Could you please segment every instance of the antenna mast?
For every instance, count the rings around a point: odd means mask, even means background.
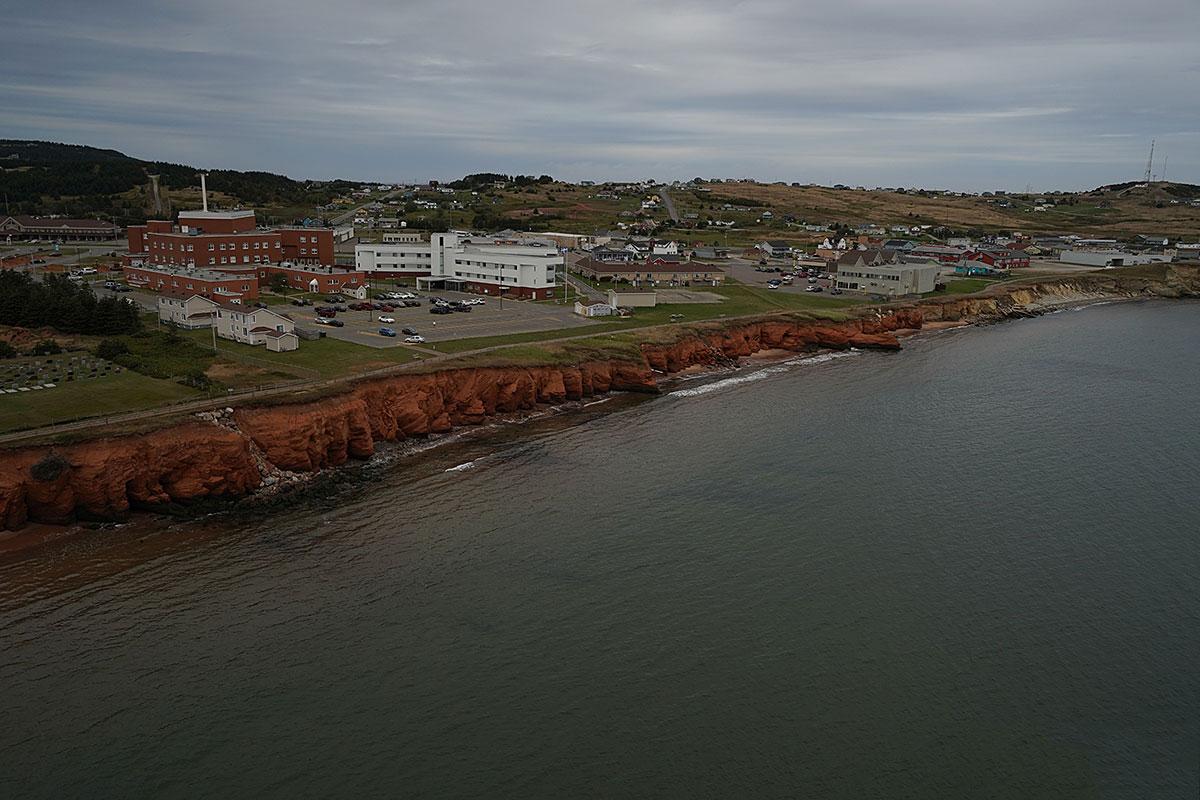
[[[1152,138],[1152,141],[1145,174],[1145,182],[1148,188],[1151,181],[1152,175],[1152,167],[1155,142]]]
[[[202,209],[204,212],[208,212],[207,194],[206,187],[206,173],[200,173],[202,196]]]

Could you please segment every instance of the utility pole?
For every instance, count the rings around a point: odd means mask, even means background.
[[[1148,188],[1152,179],[1152,167],[1155,144],[1155,140],[1152,139],[1149,156],[1148,158],[1145,175],[1145,182]]]

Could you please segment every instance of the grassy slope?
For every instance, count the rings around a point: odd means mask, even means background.
[[[0,432],[37,427],[75,419],[154,407],[180,401],[202,397],[202,393],[171,381],[151,378],[126,370],[118,374],[89,380],[61,384],[51,389],[3,395],[0,399]]]

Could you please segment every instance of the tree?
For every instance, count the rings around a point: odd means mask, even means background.
[[[269,287],[273,293],[282,294],[288,289],[287,277],[284,273],[278,272],[273,274],[269,280]]]
[[[17,351],[8,341],[0,341],[0,359],[10,359],[16,357]]]

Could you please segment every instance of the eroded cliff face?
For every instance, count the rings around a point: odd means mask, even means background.
[[[1200,295],[1200,270],[1170,270],[1165,281],[1098,275],[1009,288],[988,296],[929,300],[840,322],[815,322],[783,317],[750,322],[711,323],[673,332],[672,342],[642,344],[642,360],[589,362],[568,366],[471,368],[364,380],[348,386],[343,393],[309,402],[236,408],[231,412],[140,435],[104,438],[58,447],[36,447],[0,451],[0,527],[10,531],[28,522],[68,523],[78,519],[120,519],[132,509],[244,496],[285,472],[309,473],[371,456],[379,443],[445,432],[492,418],[613,391],[658,391],[658,377],[699,365],[717,365],[770,349],[867,348],[900,349],[897,332],[916,330],[930,322],[964,323],[1027,315],[1052,306],[1108,297]]]
[[[237,498],[259,487],[262,477],[250,453],[248,442],[236,433],[209,425],[191,422],[144,435],[111,440],[102,439],[54,448],[33,448],[3,452],[0,462],[0,522],[5,530],[16,529],[28,521],[66,523],[79,519],[119,519],[132,508],[149,508],[201,498]]]

